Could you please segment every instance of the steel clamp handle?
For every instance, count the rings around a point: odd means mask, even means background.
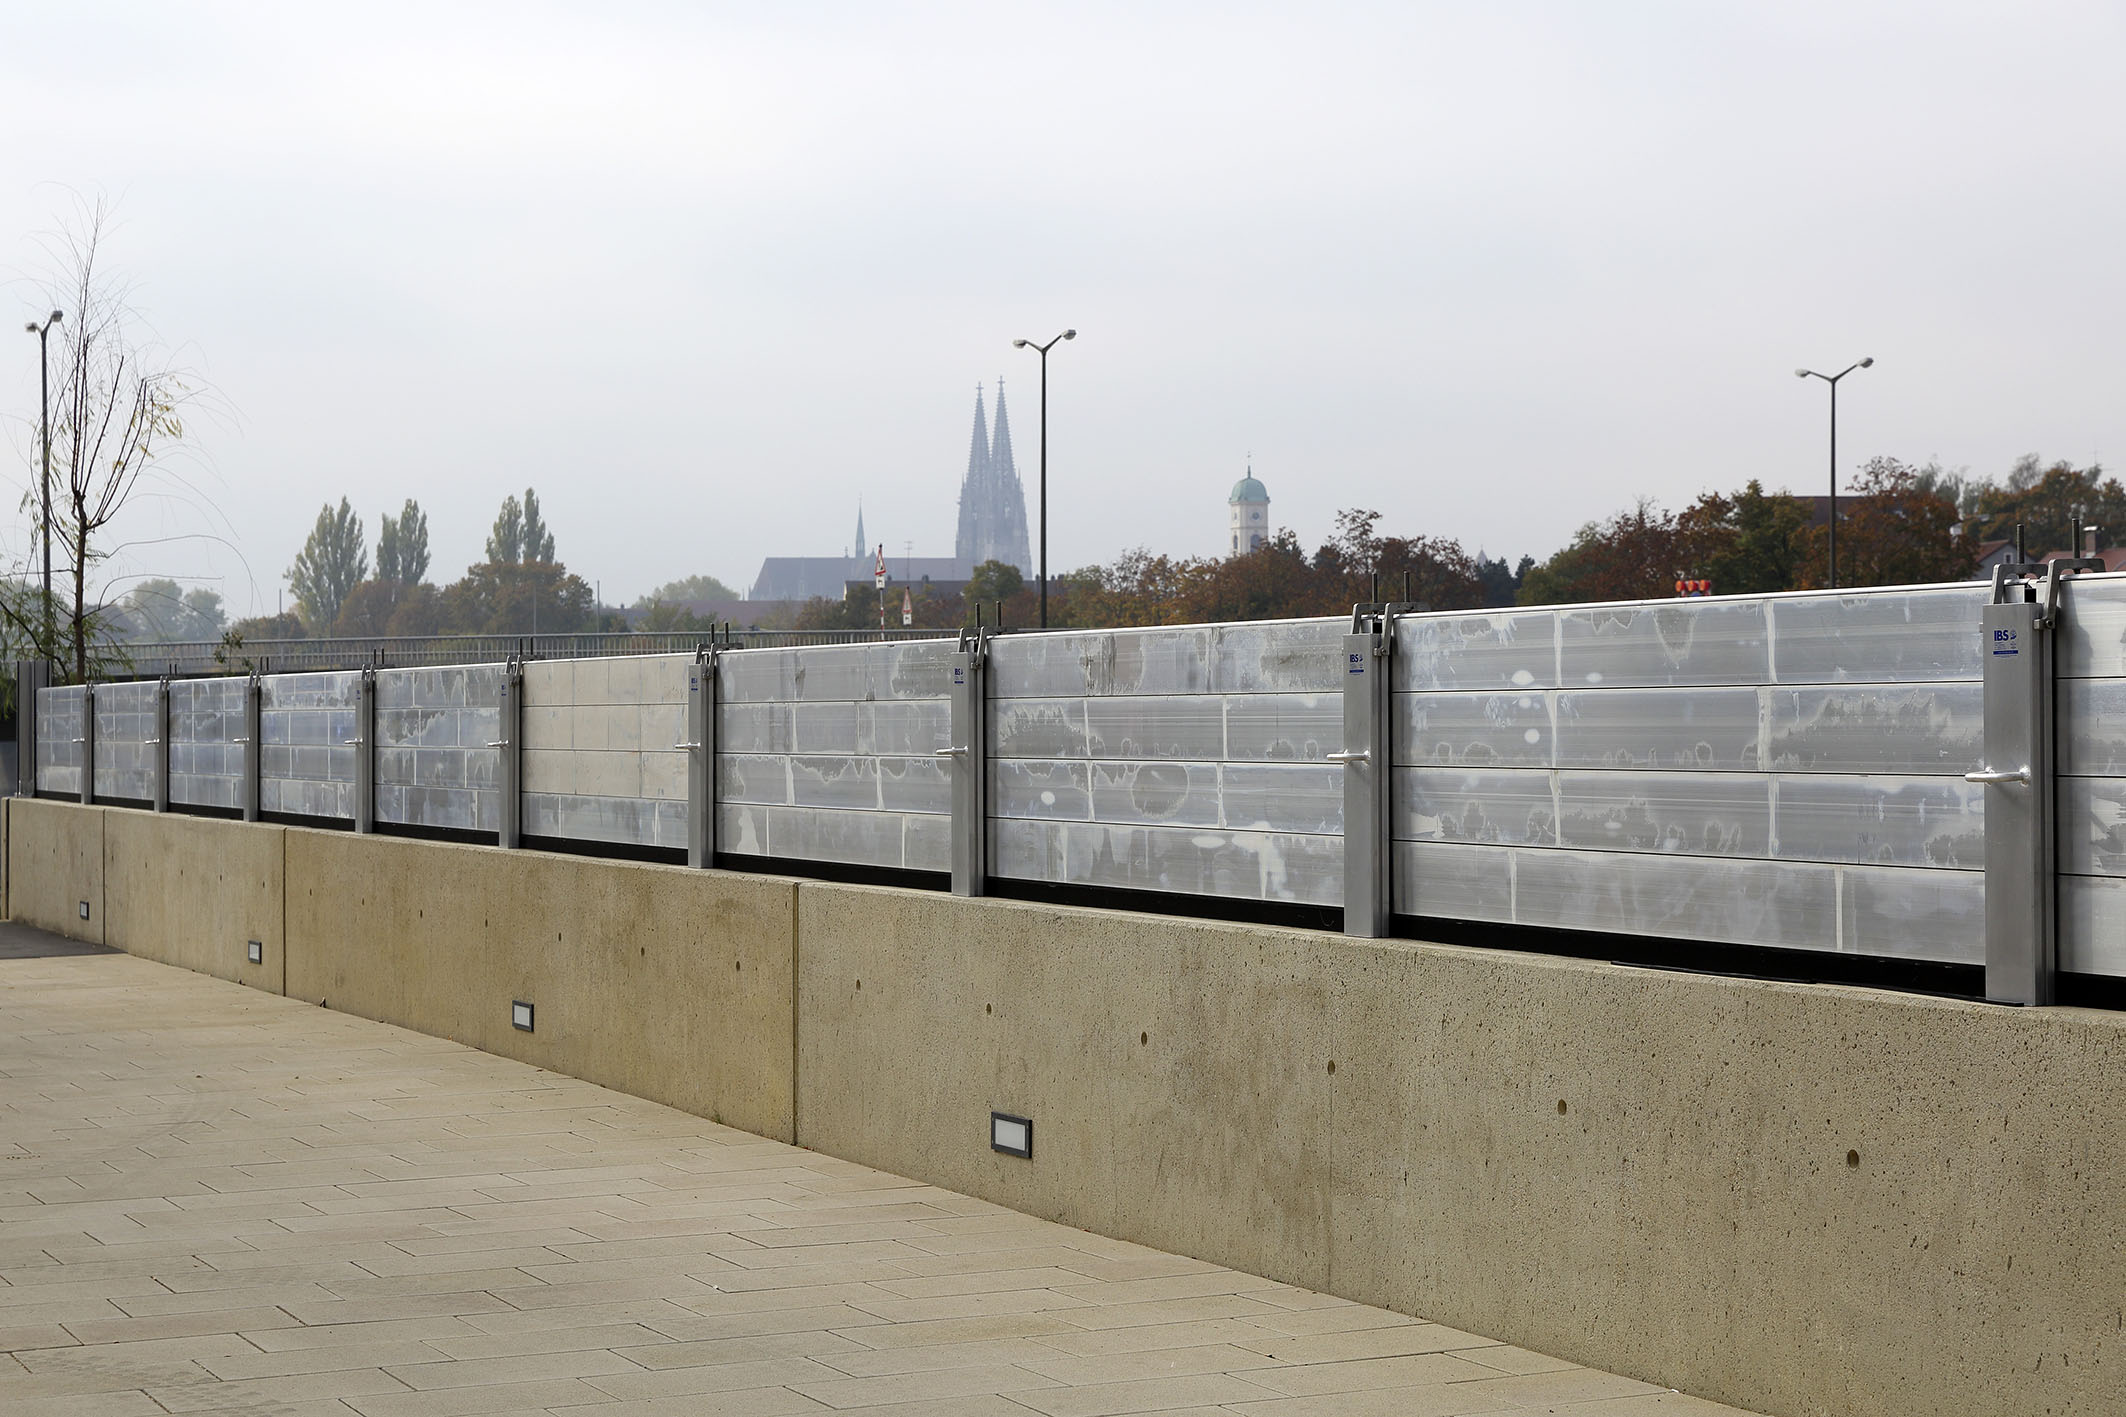
[[[1325,754],[1326,761],[1347,765],[1370,761],[1370,749],[1362,749],[1353,751],[1341,751]]]
[[[2014,783],[2028,784],[2032,781],[2030,769],[2026,768],[2011,770],[1982,769],[1964,774],[1964,780],[1972,783],[1992,785],[2002,785]]]
[[[966,756],[968,750],[964,747],[949,747],[935,750],[933,756],[939,758],[957,758]]]

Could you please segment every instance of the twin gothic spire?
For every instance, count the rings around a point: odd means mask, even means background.
[[[959,499],[959,522],[954,555],[970,569],[988,560],[1004,561],[1029,574],[1033,566],[1023,488],[1015,465],[1002,382],[999,378],[994,436],[987,426],[982,390],[978,384],[967,471]]]

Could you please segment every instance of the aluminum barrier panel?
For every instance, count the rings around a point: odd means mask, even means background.
[[[169,800],[173,805],[207,807],[236,810],[242,807],[247,745],[239,741],[244,735],[244,698],[247,681],[243,677],[193,680],[173,680],[170,686],[169,735]]]
[[[1975,586],[1664,602],[1414,617],[1398,624],[1396,663],[1395,906],[1403,914],[1975,964],[1983,961],[1983,789],[1961,779],[1982,757],[1979,612],[1988,592]]]
[[[269,676],[262,681],[260,809],[266,813],[353,820],[356,765],[357,705],[362,677],[355,671]]]
[[[688,838],[687,753],[682,749],[687,675],[691,654],[648,657],[535,662],[524,666],[523,828],[527,836],[684,850]]]
[[[2070,578],[2063,594],[2065,609],[2055,654],[2060,966],[2061,970],[2126,977],[2126,577],[2090,575]]]
[[[990,871],[997,876],[1035,881],[1334,906],[1342,902],[1343,769],[1322,760],[1342,745],[1342,621],[1310,620],[1236,625],[1003,636],[990,643]]]
[[[950,768],[936,753],[950,745],[949,662],[955,643],[936,639],[790,650],[727,651],[717,656],[716,779],[718,850],[723,853],[941,872],[950,870]]]
[[[95,695],[95,741],[93,794],[97,800],[152,801],[155,794],[155,774],[158,764],[155,745],[150,741],[158,736],[158,681],[149,680],[97,684]]]
[[[79,796],[85,732],[84,717],[85,693],[81,685],[40,688],[36,694],[34,786],[37,792]]]
[[[496,832],[500,822],[499,770],[500,698],[503,672],[501,666],[481,666],[378,671],[376,693],[376,816],[382,822],[467,831]]]

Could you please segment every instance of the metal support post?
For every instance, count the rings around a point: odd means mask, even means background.
[[[166,676],[157,680],[151,722],[152,736],[146,741],[151,748],[150,763],[152,808],[159,813],[168,812],[170,799],[170,749],[169,745],[171,690],[171,680]]]
[[[521,659],[513,656],[506,663],[501,679],[498,701],[498,739],[487,745],[498,752],[496,783],[499,800],[498,845],[506,849],[521,848],[523,840],[523,668]]]
[[[1351,936],[1375,938],[1391,934],[1393,909],[1390,804],[1392,772],[1392,653],[1394,617],[1399,604],[1354,606],[1352,631],[1343,638],[1343,749],[1325,757],[1344,766],[1344,932]]]
[[[715,784],[715,758],[719,648],[705,644],[697,650],[696,662],[688,670],[688,688],[682,739],[674,746],[687,752],[687,784],[688,818],[687,865],[700,870],[714,866],[717,847]]]
[[[38,756],[37,715],[40,691],[49,686],[50,666],[48,660],[16,660],[15,668],[17,727],[17,796],[35,797],[37,788],[37,764]]]
[[[376,793],[374,745],[376,721],[376,670],[365,667],[360,673],[355,716],[355,736],[346,742],[355,749],[354,772],[354,831],[363,834],[374,833],[376,821]]]
[[[85,806],[94,803],[94,778],[96,739],[96,685],[93,680],[83,685],[82,712],[82,736],[75,741],[81,745],[79,801]]]
[[[242,701],[243,733],[234,740],[244,746],[240,803],[243,821],[254,822],[261,820],[262,774],[262,677],[255,671],[245,679]]]
[[[1965,779],[1985,786],[1985,994],[1990,1002],[2045,1005],[2054,1000],[2058,950],[2053,657],[2063,572],[2102,568],[2102,562],[2077,557],[2047,564],[2019,563],[1995,568],[1992,601],[1981,613],[1984,764]],[[2043,600],[2026,576],[2043,575]]]
[[[951,889],[953,894],[972,897],[986,894],[988,851],[987,822],[987,725],[986,664],[989,633],[979,626],[973,633],[962,631],[959,648],[950,658],[950,746],[936,750],[936,756],[951,763]]]

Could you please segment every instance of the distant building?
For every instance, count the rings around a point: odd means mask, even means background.
[[[1267,513],[1270,500],[1263,483],[1253,477],[1251,464],[1246,475],[1234,485],[1229,496],[1230,554],[1236,556],[1258,549],[1267,541],[1269,533]]]
[[[978,385],[967,470],[960,495],[955,555],[971,569],[989,560],[1002,561],[1026,573],[1032,568],[1024,491],[1015,465],[1002,382],[999,378],[994,437],[986,431],[982,392]]]
[[[994,432],[990,432],[982,390],[978,385],[968,464],[960,493],[954,557],[915,557],[889,553],[886,558],[889,579],[896,583],[964,583],[983,561],[1001,560],[1030,575],[1032,565],[1024,493],[1016,468],[1000,379]],[[878,548],[867,536],[861,504],[850,553],[839,557],[772,556],[765,558],[748,597],[753,602],[804,602],[818,597],[839,602],[849,581],[873,582]]]

